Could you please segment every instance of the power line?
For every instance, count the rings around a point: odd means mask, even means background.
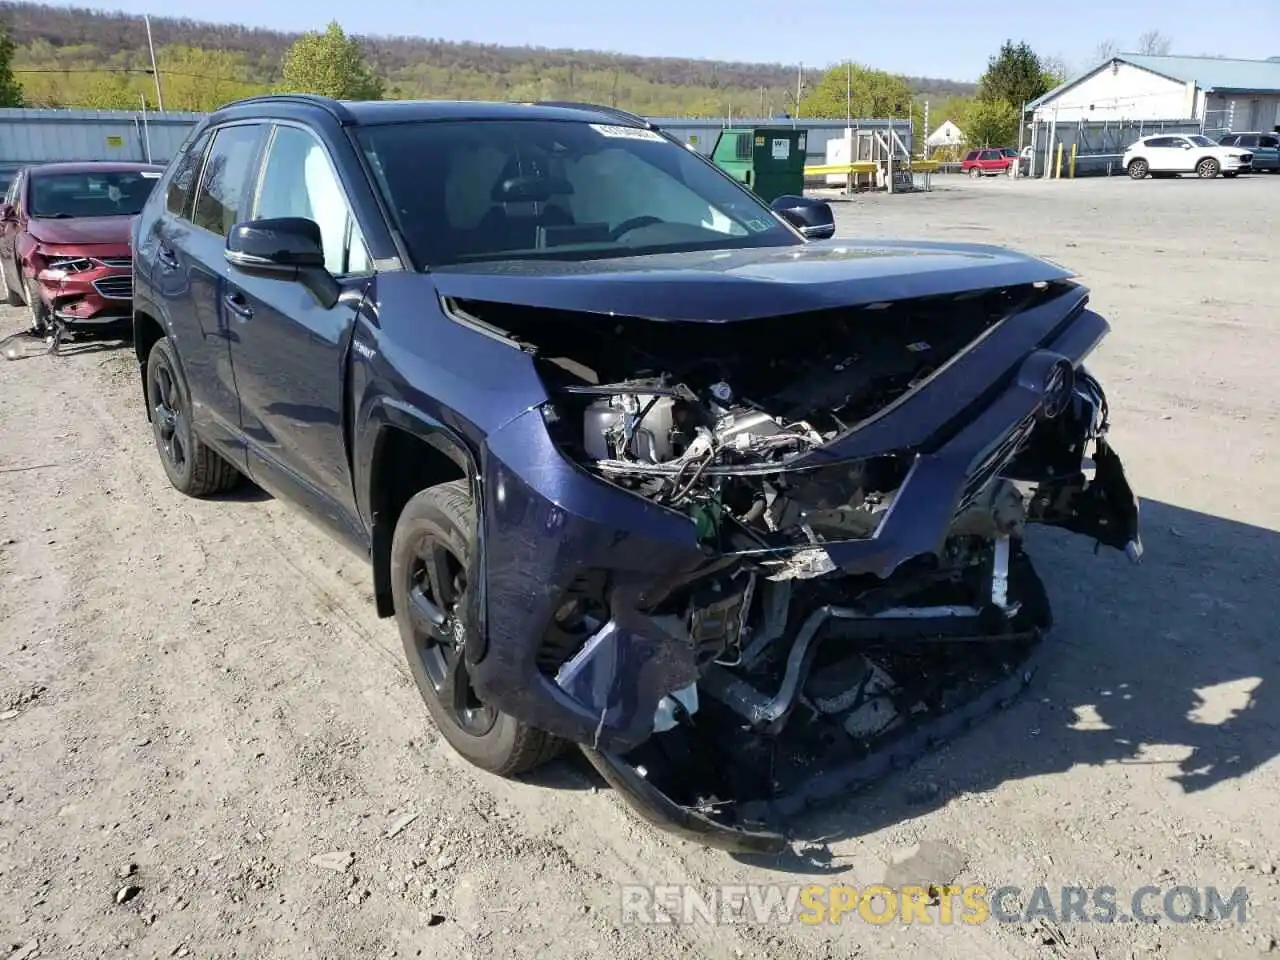
[[[15,69],[11,71],[14,75],[41,74],[119,74],[152,76],[155,72],[148,68],[29,68],[27,69]],[[233,77],[216,77],[166,69],[163,75],[213,82],[224,82],[254,84],[266,83],[270,81],[249,80]]]

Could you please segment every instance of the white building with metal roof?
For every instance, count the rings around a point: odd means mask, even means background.
[[[1026,106],[1033,120],[1041,122],[1192,120],[1199,121],[1206,131],[1270,131],[1280,126],[1280,57],[1264,60],[1243,60],[1222,58],[1121,54],[1060,85]]]

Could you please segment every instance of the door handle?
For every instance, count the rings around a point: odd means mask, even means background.
[[[228,310],[245,320],[250,319],[253,315],[253,309],[247,302],[242,293],[235,292],[225,294],[223,300]]]
[[[176,255],[166,246],[162,244],[157,247],[157,259],[161,266],[169,270],[176,270],[179,265]]]

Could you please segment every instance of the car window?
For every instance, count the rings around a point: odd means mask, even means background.
[[[1256,135],[1243,135],[1238,138],[1236,145],[1241,147],[1250,148],[1256,148],[1259,144],[1259,137]]]
[[[73,172],[37,172],[30,177],[28,212],[32,218],[89,218],[113,216],[131,216],[138,215],[161,175],[154,171],[122,170]]]
[[[369,272],[369,260],[363,240],[351,214],[344,190],[333,171],[327,152],[321,143],[305,130],[283,125],[277,126],[268,148],[252,213],[252,218],[302,217],[316,222],[320,228],[326,268],[335,275]],[[349,264],[348,249],[352,252]]]
[[[1239,138],[1235,135],[1227,135],[1220,138],[1219,143],[1220,145],[1229,146],[1235,145]]]
[[[682,145],[644,128],[556,120],[403,123],[361,127],[357,134],[387,204],[419,267],[534,256],[578,260],[645,253],[796,244],[802,242],[757,198]]]
[[[1277,148],[1280,144],[1280,137],[1272,136],[1263,136],[1259,138],[1259,146],[1266,148]]]
[[[263,125],[252,124],[223,127],[216,132],[203,171],[197,193],[192,221],[196,225],[225,238],[237,220],[244,196],[247,178],[253,165],[255,152]]]
[[[206,131],[180,156],[175,165],[166,187],[166,208],[169,213],[182,218],[187,218],[190,210],[190,201],[196,178],[199,174],[211,133]]]
[[[967,154],[965,159],[968,161],[973,161],[977,159],[980,155],[980,151],[971,151]]]
[[[1189,141],[1192,145],[1200,147],[1210,147],[1218,145],[1205,136],[1195,135],[1184,138],[1180,138]]]

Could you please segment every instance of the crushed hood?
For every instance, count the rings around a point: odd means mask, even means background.
[[[1070,278],[1074,274],[1050,262],[991,245],[893,241],[873,242],[830,241],[791,246],[649,255],[577,261],[526,259],[467,264],[434,269],[431,274],[439,293],[447,297],[608,315],[613,314],[654,320],[724,322],[1008,286]]]
[[[77,218],[64,219],[58,218],[31,218],[28,223],[28,231],[37,241],[48,244],[65,245],[104,244],[127,246],[129,242],[132,215]]]

